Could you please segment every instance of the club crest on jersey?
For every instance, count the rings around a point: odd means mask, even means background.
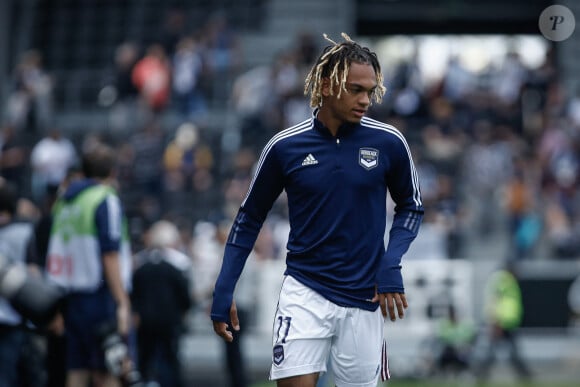
[[[378,161],[379,151],[373,148],[365,148],[359,148],[359,160],[358,158],[359,165],[368,170],[372,169],[378,165]]]
[[[273,349],[273,361],[275,365],[280,365],[281,363],[284,359],[284,349],[282,345],[275,345]]]

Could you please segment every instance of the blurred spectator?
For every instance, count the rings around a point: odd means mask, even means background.
[[[169,142],[164,151],[163,161],[165,173],[165,189],[170,192],[177,191],[183,191],[190,192],[194,189],[195,175],[199,168],[211,168],[212,161],[211,152],[205,145],[199,145],[200,138],[199,128],[192,123],[186,122],[178,127],[173,140]],[[209,165],[204,165],[206,160],[203,160],[206,152],[209,152]]]
[[[114,132],[124,131],[132,128],[137,124],[135,114],[137,111],[136,103],[139,92],[132,78],[134,67],[139,58],[139,50],[137,45],[132,42],[123,42],[115,49],[114,66],[110,78],[105,81],[106,84],[100,93],[101,104],[105,106],[111,106],[111,125]]]
[[[37,203],[41,203],[47,190],[47,186],[58,186],[64,179],[68,171],[77,161],[77,152],[75,146],[67,137],[63,136],[61,130],[57,128],[52,128],[47,135],[34,145],[30,154],[32,198]]]
[[[124,42],[117,47],[114,60],[115,68],[113,83],[117,93],[117,100],[121,102],[133,99],[137,96],[138,91],[132,80],[132,71],[139,58],[139,50],[137,45],[132,42]]]
[[[171,65],[164,49],[160,44],[152,44],[147,49],[144,57],[139,60],[135,65],[132,72],[132,80],[138,91],[144,105],[154,113],[160,113],[166,108],[169,102],[171,93]]]
[[[223,211],[228,218],[233,218],[244,198],[251,181],[253,174],[253,170],[254,166],[257,161],[257,157],[251,148],[241,148],[233,157],[231,168],[226,174],[223,185],[224,206]]]
[[[437,191],[437,200],[434,206],[437,213],[437,222],[441,224],[445,231],[446,239],[446,252],[448,257],[452,259],[457,259],[462,258],[465,251],[464,249],[465,229],[464,227],[466,214],[462,203],[459,199],[458,194],[457,182],[450,176],[442,173],[438,178]]]
[[[501,66],[494,75],[494,78],[492,82],[492,92],[494,96],[498,98],[503,104],[510,105],[516,104],[520,97],[523,85],[527,81],[528,71],[523,64],[518,53],[513,51],[507,53]]]
[[[159,40],[162,46],[169,57],[173,56],[179,41],[186,35],[186,25],[187,23],[185,11],[182,7],[176,6],[171,6],[166,12],[164,16]]]
[[[29,144],[17,135],[14,127],[10,125],[6,125],[1,129],[0,138],[0,175],[15,186],[19,193],[23,193],[28,192],[29,186],[27,177],[28,171]]]
[[[211,79],[211,94],[213,101],[225,101],[230,92],[231,84],[242,63],[241,51],[236,32],[229,22],[227,13],[223,11],[218,11],[209,17],[203,28],[201,35],[203,38],[202,44],[204,48],[205,60],[208,66],[209,73],[208,75]]]
[[[157,382],[160,387],[176,387],[184,385],[178,356],[180,340],[184,331],[184,318],[187,312],[192,306],[192,295],[190,282],[191,274],[191,258],[177,250],[180,245],[180,235],[176,226],[169,221],[161,220],[152,225],[146,235],[146,248],[135,255],[135,270],[133,274],[131,299],[137,328],[138,362],[140,371],[146,383]]]
[[[182,213],[188,213],[192,218],[193,222],[206,217],[219,203],[221,199],[217,191],[216,177],[214,169],[215,163],[214,149],[206,142],[199,127],[189,122],[185,122],[177,128],[174,138],[166,145],[163,156],[164,180],[164,195],[165,209],[169,211],[177,210]]]
[[[146,196],[150,196],[159,200],[161,196],[163,188],[162,182],[163,168],[163,155],[165,144],[165,134],[158,121],[152,120],[143,127],[138,129],[129,139],[130,151],[130,161],[132,165],[132,184],[131,190]]]
[[[280,128],[290,126],[299,122],[304,116],[309,114],[310,110],[309,104],[303,93],[303,80],[308,69],[301,68],[300,60],[302,60],[296,52],[282,52],[277,58],[273,65],[272,74],[273,90],[274,94],[268,97],[275,99],[269,103],[276,102],[280,111],[280,118],[273,124]]]
[[[570,98],[567,109],[567,114],[570,119],[576,130],[580,130],[580,85],[577,89],[575,94]]]
[[[505,147],[499,146],[493,124],[487,120],[479,120],[474,125],[473,130],[475,142],[467,147],[464,153],[462,177],[465,183],[465,192],[468,202],[468,206],[472,211],[474,228],[477,232],[478,237],[488,238],[498,230],[498,219],[501,215],[496,197],[498,192],[512,175],[512,155]]]
[[[465,98],[472,94],[476,86],[476,80],[475,75],[469,72],[462,64],[460,60],[457,56],[452,56],[449,60],[442,82],[443,95],[451,101],[455,103],[460,102]]]
[[[29,50],[24,53],[16,68],[14,78],[14,85],[7,102],[7,112],[9,123],[14,126],[17,130],[26,129],[31,132],[36,133],[45,129],[52,124],[53,116],[53,81],[44,68],[42,54],[36,50]]]
[[[239,75],[235,78],[230,96],[232,107],[238,117],[239,134],[241,147],[255,147],[257,151],[280,126],[276,125],[279,120],[278,103],[278,99],[272,97],[272,79],[273,71],[270,66],[258,66],[247,71]]]
[[[200,84],[204,69],[204,64],[198,41],[191,37],[183,37],[178,41],[176,51],[172,58],[172,86],[174,98],[172,102],[179,113],[186,119],[197,120],[202,119],[207,112],[207,105],[206,98]]]
[[[506,185],[503,195],[505,210],[508,216],[510,239],[510,250],[506,259],[524,259],[530,257],[540,237],[541,226],[541,220],[537,214],[535,192],[534,188],[529,180],[529,174],[526,174],[526,169],[531,168],[531,163],[523,160],[515,163],[516,170],[513,175]]]

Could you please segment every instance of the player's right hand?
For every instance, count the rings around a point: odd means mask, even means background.
[[[232,332],[228,328],[228,324],[225,322],[216,321],[212,321],[214,330],[217,335],[221,337],[227,342],[233,342],[233,336]],[[230,310],[230,314],[231,328],[238,332],[240,328],[238,316],[235,301],[233,301]]]

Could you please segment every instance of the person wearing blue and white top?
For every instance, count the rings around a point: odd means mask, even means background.
[[[338,43],[326,38],[332,43],[324,49],[306,79],[305,92],[310,94],[313,116],[299,124],[282,131],[273,137],[263,150],[247,195],[242,203],[229,235],[219,276],[215,285],[211,316],[215,333],[227,341],[232,341],[232,330],[239,330],[239,323],[233,296],[237,281],[264,221],[275,200],[283,191],[287,193],[290,225],[285,272],[274,321],[270,379],[277,380],[278,387],[299,386],[314,387],[320,373],[326,371],[327,360],[332,368],[336,386],[375,387],[379,377],[388,378],[383,328],[385,318],[402,318],[407,304],[401,271],[401,260],[417,234],[424,213],[416,171],[405,137],[396,128],[365,116],[372,101],[380,102],[385,91],[380,65],[375,54],[343,34],[344,42]],[[388,193],[395,203],[393,222],[389,231],[389,243],[385,246]]]
[[[104,331],[111,329],[127,339],[130,329],[131,309],[129,295],[131,276],[131,254],[123,211],[119,197],[114,187],[114,172],[116,157],[113,149],[100,143],[83,155],[82,170],[84,177],[73,181],[53,206],[53,215],[47,255],[47,278],[62,288],[66,293],[63,313],[66,343],[67,386],[88,385],[89,381],[96,386],[116,385],[119,376],[112,374],[106,361],[102,345]]]

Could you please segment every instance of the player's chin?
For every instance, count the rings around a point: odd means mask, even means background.
[[[365,114],[366,113],[362,111],[358,111],[354,110],[350,116],[350,121],[353,123],[360,123]]]
[[[362,117],[354,116],[350,116],[346,121],[351,124],[358,124],[362,121]]]

